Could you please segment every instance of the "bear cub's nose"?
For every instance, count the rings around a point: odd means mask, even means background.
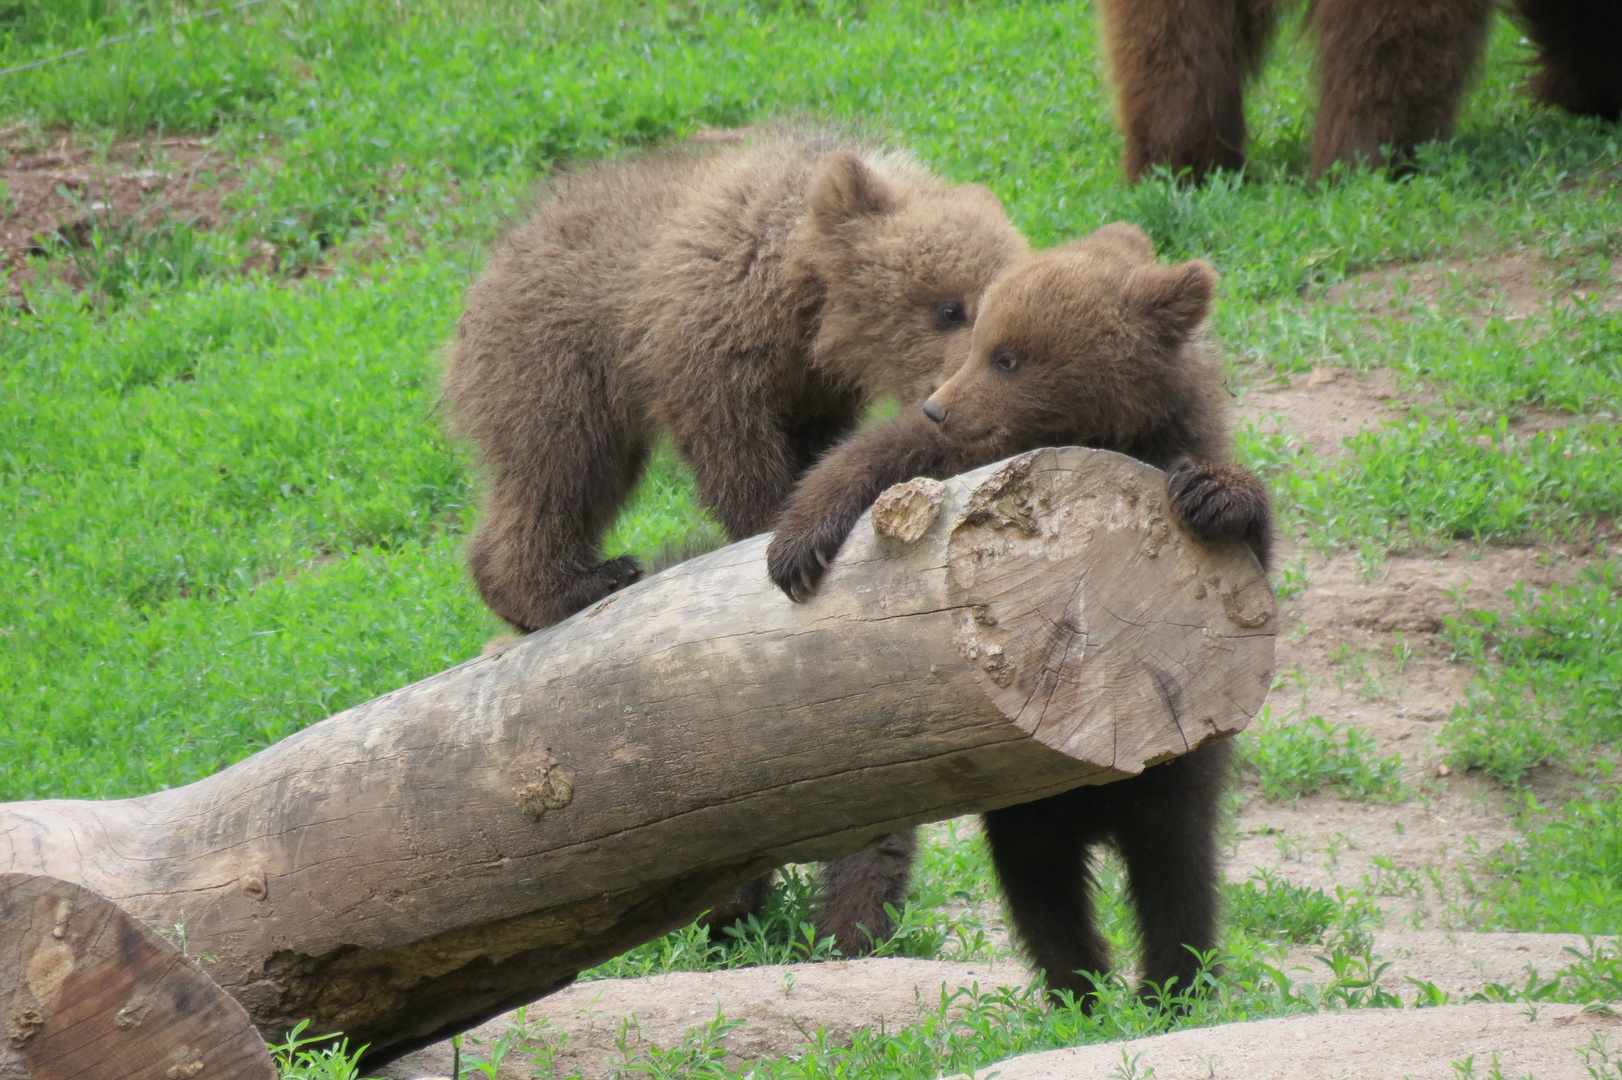
[[[937,424],[944,422],[947,414],[945,410],[932,399],[924,402],[922,408],[927,417]]]

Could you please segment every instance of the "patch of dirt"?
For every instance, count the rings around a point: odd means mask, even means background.
[[[1384,423],[1400,420],[1404,414],[1401,406],[1409,400],[1398,387],[1394,374],[1381,368],[1363,375],[1349,370],[1322,365],[1310,373],[1301,373],[1253,385],[1245,392],[1237,410],[1237,419],[1264,434],[1284,434],[1295,438],[1324,458],[1344,455],[1342,441],[1364,430],[1378,430]]]
[[[742,1024],[722,1040],[728,1067],[794,1054],[812,1044],[820,1028],[833,1045],[847,1044],[858,1027],[898,1029],[939,1008],[943,996],[964,988],[1024,987],[1029,974],[1014,961],[969,964],[897,959],[872,959],[849,962],[767,967],[580,983],[527,1008],[522,1028],[515,1012],[489,1022],[464,1035],[464,1055],[485,1059],[495,1041],[510,1032],[527,1032],[518,1045],[553,1047],[553,1075],[607,1080],[640,1049],[680,1047],[688,1032],[705,1027],[719,1015]],[[1377,934],[1375,954],[1392,961],[1378,982],[1407,1001],[1416,993],[1409,976],[1461,997],[1493,983],[1521,986],[1532,969],[1546,979],[1575,959],[1566,949],[1586,950],[1580,935],[1399,932]],[[1003,1072],[1007,1076],[1100,1078],[1120,1062],[1120,1043],[1013,1058],[1012,1068],[1059,1068],[1060,1072]],[[375,1073],[384,1080],[435,1080],[452,1075],[452,1052],[448,1041],[414,1052]],[[1209,1057],[1206,1043],[1243,1050],[1231,1060],[1236,1076],[1256,1062],[1250,1056],[1265,1038],[1246,1033],[1256,1025],[1240,1024],[1185,1034]],[[1476,1012],[1494,1038],[1482,1060],[1492,1051],[1543,1054],[1545,1040],[1530,1028],[1499,1026],[1495,1012]],[[1131,1047],[1159,1070],[1162,1056],[1172,1070],[1155,1074],[1177,1077],[1182,1044],[1142,1039]],[[1323,982],[1328,969],[1306,948],[1290,950],[1284,964],[1298,983]],[[1440,1046],[1435,1075],[1454,1080],[1448,1063],[1480,1051],[1462,1043]],[[512,1050],[499,1073],[504,1080],[531,1076],[530,1053]],[[1331,1024],[1327,1030],[1289,1036],[1293,1040],[1361,1038],[1361,1030],[1341,1032]],[[1311,1018],[1330,1021],[1351,1016],[1426,1016],[1437,1010],[1400,1013],[1381,1010]],[[1310,1068],[1289,1075],[1300,1080],[1343,1075],[1397,1076],[1402,1074],[1314,1072]],[[1539,1013],[1545,1020],[1578,1013],[1575,1006],[1555,1006]],[[1525,1019],[1525,1006],[1515,1005],[1501,1007]],[[1428,1034],[1446,1039],[1451,1026]],[[1267,1023],[1297,1024],[1295,1019]]]
[[[1378,986],[1408,1002],[1416,996],[1415,982],[1430,983],[1457,1002],[1494,984],[1520,989],[1531,976],[1545,982],[1591,952],[1583,935],[1494,932],[1481,933],[1397,930],[1375,933],[1373,954],[1389,964],[1377,980]],[[1287,950],[1285,968],[1298,982],[1325,982],[1329,970],[1318,957],[1324,950],[1300,945]]]
[[[1345,304],[1379,315],[1399,314],[1416,306],[1432,311],[1458,309],[1461,295],[1475,302],[1464,309],[1480,322],[1494,313],[1513,319],[1534,314],[1551,304],[1566,305],[1601,295],[1605,310],[1622,310],[1622,266],[1612,267],[1610,279],[1573,284],[1567,267],[1522,250],[1480,258],[1431,261],[1394,265],[1364,272],[1325,290],[1324,299],[1330,303]]]
[[[95,229],[143,217],[155,225],[164,219],[190,221],[195,229],[210,229],[221,219],[221,198],[233,188],[236,172],[200,138],[165,138],[117,143],[103,150],[60,136],[51,141],[0,144],[0,272],[9,271],[8,291],[14,294],[34,275],[28,258],[46,253],[50,236],[58,234],[75,244],[86,244]]]
[[[1109,1076],[1152,1076],[1161,1080],[1458,1080],[1454,1065],[1472,1057],[1475,1077],[1496,1076],[1491,1062],[1495,1053],[1504,1077],[1536,1076],[1540,1080],[1589,1080],[1583,1049],[1608,1040],[1622,1050],[1622,1023],[1612,1011],[1584,1013],[1577,1005],[1549,1005],[1532,1010],[1514,1004],[1480,1004],[1400,1011],[1367,1009],[1338,1013],[1322,1013],[1190,1030],[1126,1042],[1063,1049],[1013,1058],[978,1074],[984,1080],[995,1074],[1003,1080],[1095,1080]],[[1127,1066],[1136,1058],[1136,1072]]]
[[[1404,779],[1419,797],[1397,805],[1346,801],[1325,790],[1292,802],[1267,802],[1251,785],[1238,815],[1238,840],[1224,866],[1230,880],[1242,880],[1258,869],[1270,868],[1301,884],[1325,888],[1375,885],[1391,923],[1407,919],[1423,926],[1453,926],[1450,891],[1464,870],[1513,835],[1506,795],[1482,776],[1445,776],[1436,735],[1473,679],[1472,670],[1449,659],[1445,620],[1467,608],[1504,611],[1513,606],[1506,592],[1521,582],[1538,589],[1571,582],[1595,559],[1592,544],[1501,549],[1461,547],[1443,554],[1394,554],[1366,575],[1354,554],[1308,555],[1287,542],[1279,546],[1277,566],[1296,566],[1309,582],[1299,594],[1281,602],[1275,688],[1256,727],[1316,716],[1369,733],[1377,757],[1402,756]],[[1281,382],[1251,387],[1240,412],[1260,429],[1284,432],[1326,457],[1345,452],[1340,440],[1401,415],[1400,405],[1421,403],[1413,390],[1404,395],[1389,372],[1357,373],[1325,368]],[[1534,777],[1534,788],[1547,798],[1560,776]]]

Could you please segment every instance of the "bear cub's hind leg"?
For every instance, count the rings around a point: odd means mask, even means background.
[[[898,910],[906,900],[912,863],[917,847],[917,830],[907,829],[890,833],[873,847],[829,864],[826,873],[827,898],[816,924],[816,938],[832,936],[839,951],[846,957],[866,955],[895,931],[894,921],[885,909],[887,904]]]
[[[1089,787],[1055,796],[986,813],[983,820],[994,865],[1005,896],[1014,931],[1036,965],[1044,971],[1050,1000],[1058,1004],[1061,992],[1068,991],[1084,1009],[1090,1009],[1096,983],[1110,968],[1108,944],[1097,928],[1091,893],[1094,883],[1088,848],[1105,834],[1086,813]]]

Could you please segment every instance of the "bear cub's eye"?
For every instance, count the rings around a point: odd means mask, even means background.
[[[938,328],[942,330],[952,330],[963,326],[966,322],[966,306],[960,301],[951,301],[940,304],[936,309],[935,315]]]
[[[996,354],[992,360],[993,366],[999,371],[1005,373],[1015,373],[1021,365],[1021,360],[1017,355],[1011,352],[1004,351]]]

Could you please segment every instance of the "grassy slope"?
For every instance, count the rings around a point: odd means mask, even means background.
[[[1503,23],[1454,141],[1425,151],[1419,175],[1402,184],[1359,173],[1322,188],[1301,182],[1310,103],[1301,50],[1290,35],[1253,98],[1251,180],[1185,192],[1163,182],[1125,188],[1085,3],[506,7],[496,3],[270,3],[0,80],[0,129],[26,120],[101,140],[154,129],[204,132],[243,169],[232,222],[187,250],[132,246],[96,254],[97,303],[42,286],[0,322],[0,636],[0,798],[129,795],[198,778],[322,716],[467,657],[497,628],[471,594],[458,560],[471,490],[465,455],[444,442],[432,412],[435,360],[483,244],[549,164],[621,151],[693,129],[783,116],[825,118],[899,137],[947,175],[989,184],[1039,245],[1124,217],[1145,223],[1168,254],[1206,256],[1227,276],[1216,324],[1241,381],[1335,362],[1389,366],[1436,389],[1444,406],[1355,441],[1345,462],[1327,466],[1280,439],[1246,437],[1245,455],[1275,478],[1284,514],[1321,547],[1361,546],[1372,559],[1391,547],[1581,530],[1618,509],[1622,317],[1589,308],[1512,320],[1494,312],[1417,306],[1378,320],[1302,299],[1355,270],[1395,260],[1528,248],[1555,261],[1573,285],[1606,275],[1621,235],[1618,131],[1534,108],[1514,90],[1525,48]],[[1512,650],[1507,667],[1489,659],[1496,636],[1459,628],[1460,650],[1483,658],[1483,700],[1532,731],[1518,686],[1545,687],[1584,746],[1616,739],[1614,712],[1592,723],[1579,695],[1568,708],[1560,689],[1614,664],[1605,646]],[[79,2],[0,18],[0,68],[164,18],[168,5]],[[664,458],[610,545],[646,551],[698,522],[682,469]],[[1593,929],[1614,918],[1622,864],[1583,827],[1568,846],[1586,859],[1577,889],[1612,883]],[[1506,630],[1535,638],[1563,616],[1614,604],[1615,577],[1603,576]],[[320,264],[320,276],[240,277],[231,272],[255,240],[276,244],[284,269]],[[1586,424],[1514,438],[1503,424],[1531,406],[1581,415]],[[1523,927],[1550,925],[1547,904],[1505,919]],[[938,892],[956,870],[925,875]]]

